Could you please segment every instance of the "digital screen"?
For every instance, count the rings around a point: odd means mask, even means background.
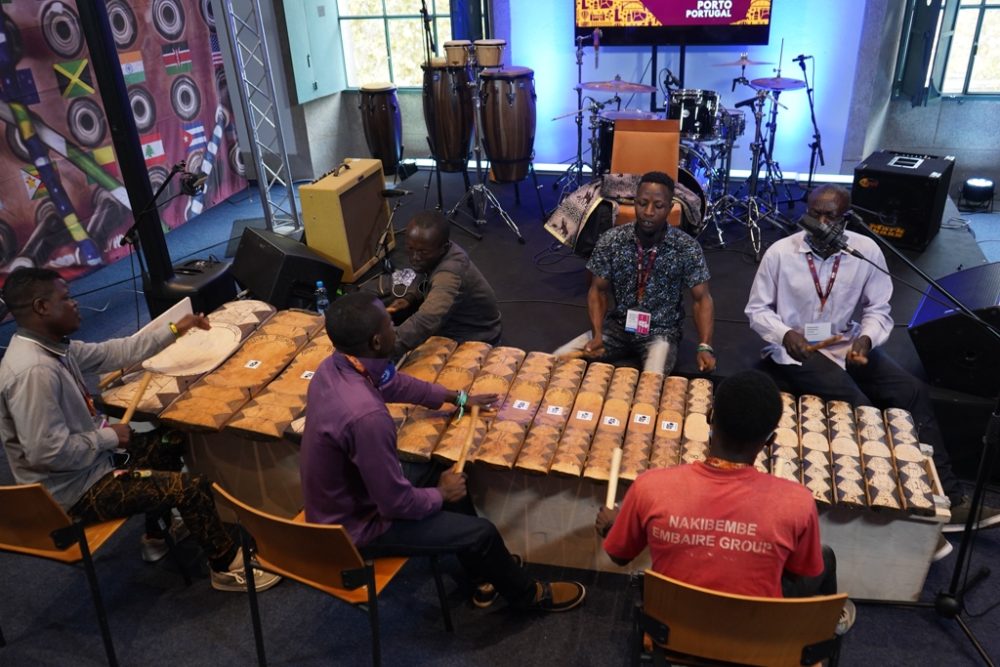
[[[687,44],[694,45],[743,44],[767,44],[771,18],[771,0],[574,0],[576,35],[587,35],[597,28],[602,30],[601,42],[611,45]]]

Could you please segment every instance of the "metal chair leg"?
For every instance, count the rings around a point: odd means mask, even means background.
[[[441,573],[438,555],[430,556],[431,566],[439,599],[439,602],[444,620],[445,630],[450,633],[454,632],[450,609],[447,603],[445,589]]]
[[[246,531],[241,524],[239,528],[241,547],[243,556],[244,572],[247,582],[247,591],[254,634],[255,644],[259,667],[266,667],[266,659],[262,629],[251,557],[249,542]]]
[[[102,599],[91,553],[81,523],[74,523],[74,527],[77,534],[77,542],[81,551],[85,571],[91,590],[109,666],[118,667],[118,663],[113,644],[107,616]]]
[[[381,663],[381,656],[377,592],[376,585],[374,565],[371,561],[366,561],[366,567],[368,598],[368,610],[372,639],[372,649],[373,663],[374,667],[380,667]]]

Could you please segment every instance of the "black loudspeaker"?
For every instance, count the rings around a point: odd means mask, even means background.
[[[935,289],[928,287],[909,325],[909,333],[929,379],[932,384],[975,395],[992,397],[1000,393],[1000,342],[982,326],[956,310],[950,302]],[[1000,262],[979,266],[951,274],[939,280],[941,286],[973,311],[982,319],[995,327],[1000,327]]]
[[[322,280],[331,296],[340,284],[343,271],[329,262],[316,252],[296,240],[270,231],[247,227],[243,233],[232,264],[231,273],[239,283],[255,297],[271,304],[280,309],[294,307],[312,309],[316,281]]]
[[[866,221],[873,231],[902,248],[923,250],[939,231],[954,165],[954,158],[912,154],[892,151],[877,151],[855,167],[852,191],[853,204],[879,213],[881,218],[865,214]]]
[[[143,281],[145,294],[152,318],[157,316],[185,297],[190,297],[193,311],[207,313],[214,311],[223,304],[235,299],[237,292],[233,277],[229,271],[231,263],[222,261],[197,259],[173,266],[174,277],[164,283],[153,285],[145,276]]]

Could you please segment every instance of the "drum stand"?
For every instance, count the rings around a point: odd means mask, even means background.
[[[578,80],[576,88],[577,96],[577,111],[575,115],[575,120],[577,127],[577,149],[575,161],[567,169],[553,184],[553,189],[561,189],[557,204],[561,202],[566,196],[585,184],[584,169],[586,165],[582,158],[583,116],[583,90],[582,86],[583,42],[586,37],[578,36],[576,40],[576,60],[578,75]],[[594,139],[591,143],[593,148]],[[597,122],[592,120],[592,124]]]
[[[746,196],[742,199],[727,194],[718,204],[726,208],[725,214],[744,224],[747,229],[756,260],[759,261],[762,255],[760,222],[769,222],[775,227],[786,232],[792,228],[791,224],[781,219],[774,209],[773,200],[767,200],[757,197],[759,173],[761,166],[761,157],[768,155],[762,131],[763,111],[764,102],[768,95],[767,91],[759,90],[752,104],[755,122],[755,132],[754,141],[751,146],[752,160],[749,179],[746,183]],[[744,209],[741,215],[734,215],[731,209],[740,206]],[[773,183],[769,183],[766,178],[766,184],[773,190]],[[772,175],[769,168],[768,176]]]
[[[773,90],[769,121],[767,125],[768,137],[766,150],[764,154],[766,169],[765,183],[769,190],[770,197],[769,201],[773,208],[779,203],[787,203],[791,209],[792,198],[790,188],[785,181],[779,164],[772,159],[776,133],[777,124],[776,120],[778,111],[780,90]],[[785,189],[786,200],[778,201],[777,189],[779,185]]]
[[[474,80],[469,83],[472,88],[474,107],[474,148],[476,167],[476,182],[468,188],[463,196],[447,214],[449,222],[455,222],[454,218],[460,212],[465,213],[461,208],[464,204],[469,204],[472,214],[466,213],[475,221],[475,225],[485,225],[488,208],[492,207],[515,236],[520,244],[526,243],[518,227],[510,216],[503,208],[499,201],[486,185],[486,174],[482,165],[483,146],[482,141],[482,97],[480,91],[482,69],[474,61],[472,65],[475,72]]]

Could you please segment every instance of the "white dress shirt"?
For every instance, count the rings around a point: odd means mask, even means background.
[[[886,342],[893,326],[889,302],[893,289],[890,277],[871,264],[844,252],[837,253],[824,260],[813,253],[814,263],[821,287],[825,292],[837,257],[840,257],[839,271],[823,310],[806,256],[812,251],[805,240],[805,232],[799,232],[776,242],[766,251],[756,274],[745,310],[751,327],[767,344],[762,352],[763,356],[771,356],[777,364],[800,364],[789,355],[782,344],[785,334],[791,329],[804,334],[805,324],[830,322],[832,333],[845,336],[841,342],[820,351],[844,369],[846,356],[854,340],[861,335],[868,335],[874,348]],[[882,268],[886,268],[885,257],[874,240],[850,231],[846,232],[848,245]],[[861,321],[854,321],[858,313]]]

